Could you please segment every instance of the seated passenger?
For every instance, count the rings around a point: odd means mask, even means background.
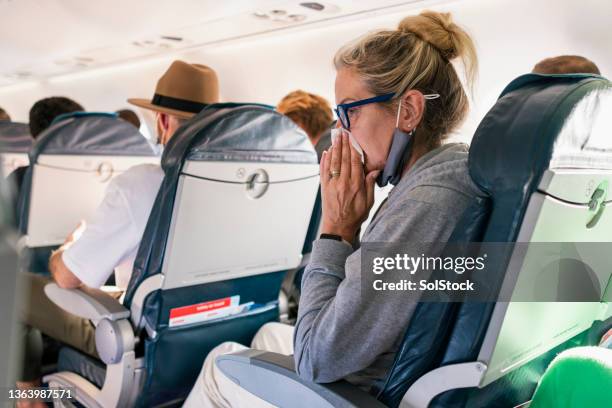
[[[118,110],[116,113],[119,117],[120,118],[130,123],[138,129],[140,129],[141,124],[140,120],[135,112],[129,109],[121,109],[123,110]]]
[[[64,244],[50,256],[49,267],[53,280],[62,288],[76,288],[82,285],[97,288],[103,286],[114,271],[117,286],[124,291],[130,279],[136,254],[152,207],[164,175],[160,165],[142,164],[131,168],[111,181],[102,202],[90,220],[67,238]],[[207,66],[175,61],[158,82],[153,101],[142,99],[129,99],[130,103],[156,112],[158,136],[161,144],[165,145],[181,125],[208,104],[218,102],[218,84],[216,73]],[[44,286],[52,280],[42,276],[26,272],[26,288],[31,293],[21,321],[39,330],[43,333],[90,355],[96,356],[94,329],[90,321],[74,316],[52,303],[44,294]],[[19,386],[30,387],[39,383],[40,371],[40,360],[30,357],[40,351],[26,345],[23,381]]]
[[[31,108],[29,114],[29,127],[32,138],[36,139],[42,132],[48,128],[57,116],[68,113],[85,110],[80,104],[66,97],[49,97],[37,101]],[[9,185],[14,186],[16,196],[19,195],[25,174],[29,166],[26,166],[15,169],[8,177]]]
[[[335,86],[339,124],[349,132],[365,153],[365,166],[345,132],[322,157],[320,168],[322,191],[322,235],[314,244],[310,260],[303,277],[297,323],[294,329],[277,323],[264,325],[255,337],[252,347],[289,354],[293,350],[298,375],[307,380],[324,383],[345,379],[367,390],[386,377],[417,303],[408,296],[380,296],[373,299],[361,286],[361,250],[350,245],[372,207],[375,181],[381,186],[392,183],[394,187],[363,235],[363,241],[414,243],[438,257],[434,243],[446,243],[467,206],[478,205],[484,195],[470,178],[467,165],[468,146],[456,143],[443,144],[446,137],[462,123],[468,112],[468,98],[451,61],[461,58],[470,84],[476,75],[477,61],[474,45],[467,33],[452,21],[450,14],[429,11],[403,19],[397,29],[379,31],[365,36],[339,50],[334,60],[337,71]],[[186,407],[219,406],[269,406],[224,376],[214,363],[216,356],[245,348],[234,343],[224,343],[213,350],[207,357],[200,375],[186,402]]]
[[[0,121],[11,121],[11,117],[10,116],[4,109],[0,107]]]
[[[535,65],[532,71],[533,73],[542,74],[562,74],[583,73],[587,73],[601,75],[599,69],[596,64],[584,57],[575,55],[563,55],[544,59]]]
[[[302,90],[296,90],[286,95],[279,103],[277,107],[277,111],[289,117],[306,132],[317,153],[319,161],[324,150],[328,149],[331,145],[331,131],[333,116],[331,108],[328,101],[321,96],[306,92]]]

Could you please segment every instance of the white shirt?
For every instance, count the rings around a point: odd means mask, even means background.
[[[115,178],[110,182],[102,202],[92,217],[86,221],[86,228],[80,237],[68,248],[63,252],[62,259],[71,272],[89,287],[100,288],[115,270],[116,286],[125,290],[128,286],[137,252],[148,219],[164,175],[163,171],[159,165],[143,164],[131,168]]]

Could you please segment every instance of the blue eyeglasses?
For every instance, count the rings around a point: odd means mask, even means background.
[[[395,93],[391,93],[382,95],[361,100],[344,104],[340,104],[334,109],[337,116],[341,123],[342,127],[348,130],[350,129],[350,117],[349,119],[350,110],[357,107],[369,104],[374,103],[386,102],[392,99],[395,95]]]
[[[390,93],[382,95],[344,104],[339,104],[334,110],[344,129],[350,130],[350,119],[351,109],[361,106],[373,103],[387,102],[395,97],[395,93]],[[436,99],[441,96],[438,94],[427,94],[422,96],[427,100]]]

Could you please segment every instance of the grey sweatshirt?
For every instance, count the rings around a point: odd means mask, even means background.
[[[386,377],[417,303],[401,296],[377,297],[375,301],[361,287],[361,253],[344,242],[323,239],[315,241],[309,263],[303,276],[298,316],[294,338],[294,355],[297,371],[302,378],[321,383],[332,382],[343,378],[367,390],[376,381]],[[362,242],[399,242],[438,243],[447,241],[464,210],[483,194],[469,176],[467,166],[467,146],[463,144],[447,144],[426,154],[415,163],[390,192],[387,199],[364,233]]]

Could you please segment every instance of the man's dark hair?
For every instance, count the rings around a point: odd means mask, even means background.
[[[116,112],[120,118],[130,123],[136,127],[138,129],[140,128],[141,124],[140,120],[135,112],[129,109],[123,109]]]
[[[10,115],[4,110],[5,109],[0,108],[0,120],[10,121],[11,119]]]
[[[575,55],[564,55],[545,59],[536,64],[532,71],[533,73],[544,74],[562,74],[583,73],[600,75],[600,71],[596,64],[584,57]]]
[[[55,118],[60,115],[78,111],[84,111],[84,108],[76,102],[66,97],[50,97],[38,101],[31,107],[29,114],[29,124],[31,135],[35,138],[42,132],[49,127]]]

